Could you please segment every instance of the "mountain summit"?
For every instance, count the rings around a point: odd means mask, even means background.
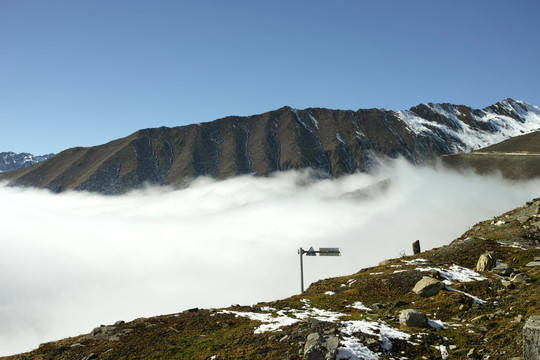
[[[165,127],[141,130],[127,137],[94,147],[68,149],[40,164],[0,175],[0,180],[7,180],[11,185],[44,188],[57,192],[74,189],[109,194],[120,194],[147,184],[182,186],[198,176],[208,176],[219,179],[245,174],[265,176],[277,171],[292,169],[313,168],[327,177],[372,170],[376,156],[395,158],[401,156],[416,164],[424,162],[437,156],[464,152],[491,145],[512,137],[540,129],[540,108],[521,101],[506,99],[481,110],[462,105],[426,103],[401,111],[381,109],[335,110],[320,108],[297,109],[285,107],[262,114],[244,117],[232,116],[210,122],[171,128]]]

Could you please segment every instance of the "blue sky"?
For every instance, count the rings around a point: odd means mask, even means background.
[[[0,2],[0,151],[30,152],[36,154],[56,152],[75,146],[93,146],[126,136],[142,128],[181,125],[209,121],[230,115],[248,115],[261,113],[287,105],[298,108],[317,107],[352,109],[377,107],[405,109],[423,102],[451,102],[482,108],[509,96],[540,106],[540,2],[531,0],[516,1],[291,1],[181,1],[131,0],[101,1],[43,0],[5,1]]]

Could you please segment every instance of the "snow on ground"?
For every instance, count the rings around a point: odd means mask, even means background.
[[[353,304],[348,306],[349,307],[354,308],[360,310],[372,311],[371,310],[371,309],[365,306],[362,302],[358,301],[354,303]]]
[[[425,272],[434,270],[440,273],[441,277],[445,280],[443,282],[447,285],[451,285],[454,281],[462,282],[466,282],[487,280],[482,276],[478,273],[470,269],[456,265],[455,264],[447,268],[425,267],[417,267],[416,270]]]

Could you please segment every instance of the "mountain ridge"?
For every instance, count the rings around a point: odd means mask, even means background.
[[[14,186],[28,186],[48,189],[54,192],[78,190],[110,194],[119,194],[148,185],[184,186],[196,177],[207,176],[218,179],[247,174],[267,176],[277,171],[307,168],[315,169],[320,175],[334,177],[355,172],[368,172],[372,170],[378,157],[403,157],[418,165],[439,156],[473,150],[540,128],[540,108],[521,101],[506,99],[481,110],[461,105],[426,103],[401,111],[380,109],[336,110],[321,108],[296,109],[286,106],[279,109],[251,116],[229,116],[208,122],[170,128],[165,127],[142,129],[126,137],[96,147],[67,149],[43,163],[0,175],[0,179]]]

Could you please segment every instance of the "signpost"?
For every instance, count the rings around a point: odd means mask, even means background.
[[[321,248],[317,251],[312,248],[314,247],[310,247],[310,249],[306,251],[302,248],[301,247],[298,251],[299,256],[300,254],[300,259],[301,281],[301,293],[305,292],[304,291],[304,287],[303,264],[303,255],[306,254],[306,256],[317,256],[317,254],[320,256],[339,256],[341,255],[340,250],[339,248]]]

